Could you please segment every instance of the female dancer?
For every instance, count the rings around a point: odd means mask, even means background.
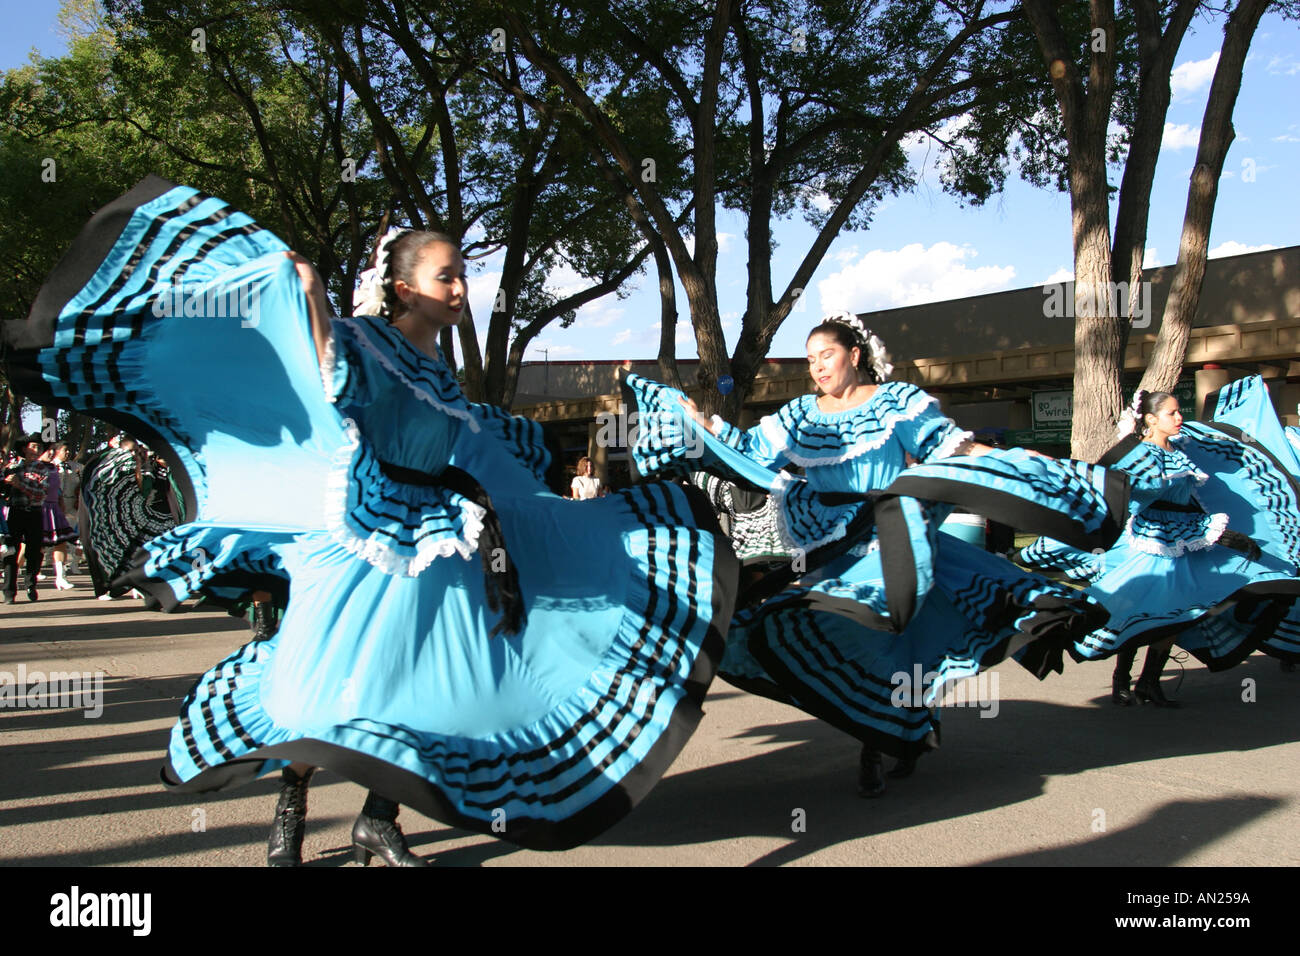
[[[133,589],[118,580],[129,570],[132,559],[146,541],[173,528],[178,522],[179,508],[165,475],[157,472],[155,459],[131,437],[117,436],[116,444],[90,457],[83,470],[78,522],[87,568],[96,594],[102,601],[121,596]]]
[[[183,705],[164,773],[169,784],[186,791],[220,789],[296,763],[329,768],[437,819],[539,849],[571,847],[605,830],[638,803],[667,768],[696,725],[734,599],[736,563],[710,512],[694,492],[667,484],[646,484],[589,502],[580,515],[542,480],[551,461],[537,424],[466,400],[435,346],[439,329],[457,321],[465,303],[463,262],[447,237],[410,234],[394,241],[380,283],[393,315],[329,319],[319,279],[275,237],[217,199],[152,178],[97,215],[65,260],[76,272],[56,275],[14,344],[26,349],[24,390],[81,407],[108,393],[113,417],[128,421],[171,461],[193,519],[147,543],[128,577],[168,609],[205,586],[271,591],[288,581],[288,603],[277,634],[246,646],[201,678]]]
[[[1256,539],[1228,528],[1233,517],[1225,510],[1210,510],[1234,496],[1239,502],[1236,522],[1270,543],[1275,536],[1260,532],[1258,524],[1240,524],[1241,506],[1254,511],[1287,511],[1288,505],[1279,499],[1268,501],[1223,476],[1240,468],[1239,462],[1226,468],[1217,463],[1239,456],[1240,444],[1192,423],[1185,424],[1175,398],[1167,393],[1139,391],[1121,422],[1121,440],[1100,461],[1129,475],[1132,493],[1131,515],[1122,538],[1107,553],[1086,554],[1043,538],[1021,552],[1021,561],[1031,567],[1052,568],[1090,583],[1086,592],[1110,610],[1110,622],[1074,644],[1073,655],[1081,661],[1117,656],[1111,696],[1115,704],[1151,703],[1161,707],[1179,706],[1164,696],[1158,681],[1175,640],[1214,670],[1232,666],[1254,650],[1300,592],[1292,561],[1271,551],[1262,553]],[[1138,646],[1151,644],[1138,684],[1129,692],[1129,674]],[[1220,477],[1212,484],[1210,471]]]
[[[881,751],[899,758],[904,775],[917,756],[938,743],[938,717],[928,708],[941,698],[946,683],[975,673],[1033,642],[1058,647],[1067,634],[1094,628],[1105,616],[1088,600],[936,530],[953,505],[1004,516],[1022,528],[1051,523],[1077,540],[1108,544],[1118,532],[1116,513],[1124,501],[1123,482],[1095,467],[991,449],[976,443],[938,411],[936,401],[915,386],[891,380],[881,341],[847,313],[823,321],[807,339],[809,370],[821,393],[798,398],[745,433],[715,418],[706,422],[681,392],[629,375],[629,403],[637,405],[640,423],[633,453],[642,473],[687,467],[719,474],[750,488],[771,493],[787,565],[750,591],[750,607],[733,621],[720,673],[733,684],[795,705],[862,740],[859,791],[870,797],[882,791]],[[803,479],[779,469],[787,462],[804,468]],[[908,455],[921,464],[903,473]]]

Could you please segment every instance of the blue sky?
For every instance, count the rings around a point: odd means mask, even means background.
[[[869,232],[840,234],[809,285],[802,306],[777,334],[772,357],[802,356],[804,333],[822,314],[845,307],[860,312],[1025,287],[1068,278],[1072,267],[1069,201],[1065,194],[1033,188],[1012,177],[1005,192],[980,208],[964,207],[940,190],[921,143],[909,151],[915,166],[926,170],[921,185],[912,193],[888,200],[878,208]],[[1252,45],[1234,118],[1237,137],[1225,163],[1210,243],[1212,256],[1300,244],[1300,191],[1292,180],[1300,163],[1300,25],[1271,14],[1264,19]],[[1147,252],[1148,264],[1171,264],[1176,258],[1190,172],[1222,24],[1198,20],[1183,45],[1175,70],[1174,95],[1153,193]],[[547,348],[550,360],[648,358],[657,354],[659,305],[654,270],[630,282],[628,298],[607,297],[583,309],[571,329],[553,329],[537,339],[526,358],[539,361]],[[6,11],[6,29],[0,32],[0,68],[20,65],[33,47],[45,55],[59,55],[64,48],[56,21],[59,0],[25,0]],[[746,282],[743,220],[724,212],[720,217],[719,296],[729,343],[734,346]],[[801,219],[778,224],[773,270],[776,283],[786,282],[814,233]],[[471,300],[476,316],[488,315],[494,293],[497,263],[489,259],[471,269]],[[684,294],[679,287],[678,358],[696,356]],[[556,274],[552,284],[561,289],[571,286],[575,277]]]

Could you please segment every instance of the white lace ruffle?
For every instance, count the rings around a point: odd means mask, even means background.
[[[974,440],[974,434],[969,431],[955,431],[944,440],[926,460],[931,461],[951,457],[965,444]]]
[[[460,504],[463,527],[462,536],[434,540],[427,538],[420,541],[413,556],[401,555],[384,542],[359,535],[346,524],[352,465],[361,448],[360,436],[353,427],[348,432],[349,441],[336,451],[326,483],[325,527],[336,541],[354,555],[389,575],[416,577],[438,558],[458,555],[467,560],[476,552],[486,513],[479,504],[466,500]]]
[[[1126,525],[1126,532],[1129,536],[1134,549],[1143,553],[1176,558],[1186,553],[1205,549],[1214,545],[1227,529],[1228,517],[1227,513],[1216,513],[1210,516],[1210,522],[1205,534],[1192,538],[1177,541],[1171,546],[1156,540],[1132,534],[1132,527],[1136,516],[1130,518]]]
[[[480,432],[480,425],[471,415],[468,408],[458,408],[439,401],[411,380],[399,369],[394,365],[389,357],[369,336],[365,328],[351,319],[344,318],[337,320],[346,324],[355,334],[358,342],[391,374],[409,388],[416,397],[448,415],[466,421],[471,432]]]
[[[802,551],[806,553],[845,537],[847,519],[840,519],[830,532],[812,542],[806,542],[796,539],[789,525],[785,505],[785,499],[791,487],[803,481],[782,470],[776,477],[772,485],[771,496],[775,503],[776,527],[779,540],[782,546],[787,552]]]
[[[914,420],[932,404],[938,405],[938,400],[922,391],[918,390],[901,412],[888,412],[881,421],[882,431],[871,439],[858,442],[848,447],[841,453],[823,456],[803,456],[794,451],[795,443],[792,437],[781,424],[778,415],[766,416],[760,421],[763,432],[776,451],[784,454],[789,461],[801,467],[833,465],[851,460],[883,447],[891,437],[898,422]]]
[[[334,404],[337,400],[335,393],[334,382],[337,365],[337,346],[335,334],[331,331],[324,353],[320,360],[320,371],[326,400]]]

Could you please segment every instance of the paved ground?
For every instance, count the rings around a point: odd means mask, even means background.
[[[632,815],[592,844],[565,853],[535,853],[445,826],[406,809],[400,818],[417,852],[449,865],[1228,865],[1300,865],[1300,674],[1282,674],[1273,660],[1257,656],[1228,673],[1214,675],[1191,661],[1179,692],[1187,709],[1117,708],[1108,701],[1108,665],[1077,666],[1041,685],[1010,664],[998,668],[998,716],[984,719],[976,707],[946,710],[944,747],[879,801],[855,796],[856,743],[794,710],[715,683],[703,724],[660,785]],[[244,624],[214,611],[164,615],[142,611],[136,601],[95,602],[83,576],[78,591],[43,591],[39,603],[0,607],[0,672],[68,670],[104,672],[104,713],[90,720],[80,711],[0,707],[0,865],[262,865],[276,784],[264,780],[231,794],[194,798],[168,794],[158,782],[158,769],[179,700],[195,676],[248,638]],[[312,788],[306,851],[311,866],[350,866],[349,829],[365,795],[360,788],[326,771]],[[1174,689],[1179,668],[1171,663],[1165,687]]]

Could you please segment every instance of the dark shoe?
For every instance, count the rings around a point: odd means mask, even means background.
[[[1165,698],[1158,681],[1147,682],[1140,679],[1134,686],[1133,692],[1139,702],[1144,705],[1150,703],[1157,707],[1177,709],[1182,707],[1182,702]]]
[[[912,775],[916,768],[918,758],[914,757],[899,759],[888,773],[887,776],[893,779],[904,779]]]
[[[2,592],[0,595],[0,603],[7,605],[14,603],[16,597],[16,593]]]
[[[26,592],[28,600],[35,603],[38,599],[38,592],[36,587],[33,585],[28,587]]]
[[[282,785],[267,848],[267,859],[269,867],[292,867],[301,865],[301,851],[305,830],[305,822],[308,786],[314,769],[299,777],[286,767],[282,771]]]
[[[400,828],[396,822],[398,803],[385,799],[371,790],[361,813],[355,822],[352,832],[355,861],[363,866],[368,865],[371,855],[377,856],[389,866],[416,867],[426,867],[430,865],[427,861],[411,853]]]
[[[877,798],[884,794],[886,787],[886,781],[883,766],[883,755],[878,751],[874,751],[865,746],[861,750],[858,780],[858,796],[865,798]]]
[[[254,641],[266,640],[275,635],[278,628],[274,615],[274,611],[270,604],[258,601],[252,603],[252,636]]]
[[[1115,676],[1112,682],[1112,702],[1117,705],[1128,706],[1133,705],[1136,701],[1134,694],[1130,689],[1130,684],[1128,679]]]

